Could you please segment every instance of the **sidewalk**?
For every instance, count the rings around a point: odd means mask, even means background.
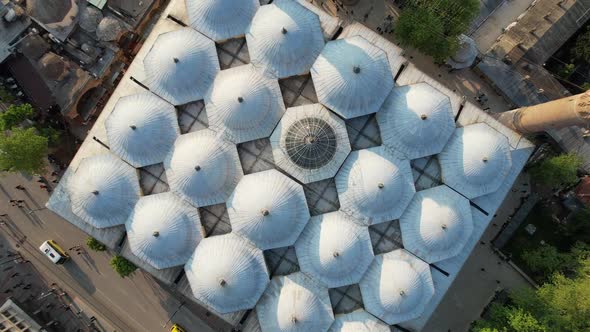
[[[28,178],[14,173],[0,176],[0,214],[7,213],[11,231],[0,227],[0,235],[7,237],[11,234],[11,243],[21,241],[19,250],[39,271],[49,284],[54,282],[60,285],[88,316],[95,316],[107,331],[166,331],[176,321],[183,321],[188,331],[211,331],[210,325],[220,332],[232,329],[211,318],[201,317],[189,310],[180,310],[182,303],[163,288],[149,276],[139,270],[128,278],[120,278],[108,264],[112,254],[105,252],[95,252],[88,249],[80,255],[72,251],[70,261],[61,266],[53,264],[38,250],[39,244],[48,239],[53,239],[65,249],[80,245],[84,247],[87,236],[83,232],[43,207],[48,198],[48,193],[40,188],[35,178]],[[24,200],[26,208],[11,207],[8,203],[10,199]],[[23,185],[27,191],[20,191],[13,188],[18,185]],[[170,317],[176,312],[174,320],[170,322]]]

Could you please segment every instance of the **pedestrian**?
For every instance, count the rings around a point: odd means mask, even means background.
[[[56,183],[57,184],[59,182],[58,179],[54,179],[53,181],[52,179],[52,183]]]
[[[25,202],[24,200],[17,200],[17,202],[16,200],[17,204],[21,204]]]
[[[17,185],[15,188],[15,189],[20,190],[25,190],[25,188],[21,185]]]
[[[480,270],[483,272],[485,272],[485,268],[482,267]]]
[[[23,287],[23,289],[27,290],[31,288],[32,286],[30,283],[28,284],[27,285]]]
[[[43,185],[38,186],[42,189],[47,189],[48,187],[48,186],[43,184]]]
[[[41,178],[36,181],[39,183],[44,183],[44,180]]]

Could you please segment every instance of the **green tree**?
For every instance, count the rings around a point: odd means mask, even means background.
[[[15,98],[8,90],[3,87],[0,87],[0,101],[6,103],[12,103],[15,99]]]
[[[134,272],[137,268],[135,265],[123,257],[118,255],[116,255],[111,259],[110,263],[111,267],[123,278],[128,276]]]
[[[575,65],[572,63],[568,64],[566,64],[562,67],[558,73],[559,76],[565,79],[569,78],[571,76],[575,69]]]
[[[472,329],[475,332],[545,332],[549,330],[544,324],[540,322],[528,312],[520,308],[512,306],[504,306],[496,303],[491,305],[489,315],[489,319],[477,321]]]
[[[578,262],[578,267],[569,278],[558,272],[538,289],[526,288],[511,292],[508,305],[491,304],[489,318],[475,322],[473,330],[479,332],[487,331],[510,332],[548,331],[575,332],[590,331],[590,259],[588,254]]]
[[[442,62],[457,51],[458,43],[457,37],[468,29],[471,22],[477,15],[479,11],[479,1],[475,0],[407,0],[405,7],[400,16],[396,25],[395,30],[396,35],[404,46],[412,46],[424,53],[431,56],[438,62]]]
[[[46,138],[38,135],[34,128],[25,129],[15,128],[8,134],[0,134],[0,170],[12,172],[24,172],[30,174],[41,174],[45,167],[45,158],[48,148],[48,142]]]
[[[577,37],[575,46],[572,50],[573,54],[577,59],[585,61],[590,63],[590,27],[588,27],[586,31],[582,34]]]
[[[563,184],[573,184],[577,179],[577,170],[582,165],[582,161],[580,157],[574,153],[569,153],[567,154],[563,154],[545,159],[531,170],[531,175],[540,183],[554,187]]]
[[[93,237],[88,237],[86,241],[87,246],[92,250],[97,251],[105,251],[107,246],[97,240]]]
[[[560,253],[554,246],[548,245],[544,245],[531,250],[525,250],[521,255],[521,257],[526,264],[532,271],[534,273],[542,277],[550,277],[553,273],[562,269],[566,263],[567,254]]]
[[[582,84],[580,88],[584,91],[586,91],[590,90],[590,82],[586,82]]]
[[[9,130],[18,125],[26,119],[32,117],[34,113],[33,107],[29,104],[22,104],[20,105],[10,105],[8,109],[4,112],[0,114],[0,131]]]
[[[50,126],[45,126],[47,127],[41,127],[37,128],[41,136],[46,137],[48,140],[48,144],[51,146],[57,146],[61,137],[61,131],[58,130]]]

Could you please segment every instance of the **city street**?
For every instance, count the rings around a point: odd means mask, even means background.
[[[24,258],[30,261],[49,283],[55,283],[71,296],[74,301],[78,303],[88,317],[95,316],[106,331],[167,331],[173,323],[179,323],[190,331],[212,331],[204,322],[185,307],[181,302],[172,296],[148,275],[138,270],[130,278],[120,278],[109,265],[110,254],[106,252],[93,252],[85,247],[86,234],[43,207],[49,196],[46,191],[40,188],[36,178],[26,178],[21,175],[10,174],[0,177],[0,214],[8,214],[4,225],[0,226],[1,234],[14,245],[18,242],[20,247],[12,250],[19,250]],[[53,239],[66,250],[76,245],[81,245],[85,248],[79,255],[74,251],[70,251],[72,259],[63,265],[53,265],[38,249],[39,245],[47,239]],[[24,200],[24,208],[19,208],[8,203],[10,199]],[[225,326],[220,322],[213,322],[213,326],[219,326],[219,330],[228,330],[230,326]],[[18,185],[23,185],[27,190],[21,191],[14,188]]]

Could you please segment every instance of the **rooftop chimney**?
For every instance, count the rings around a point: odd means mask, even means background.
[[[590,123],[590,90],[584,93],[559,99],[541,104],[517,109],[501,113],[494,114],[494,117],[505,125],[523,134],[539,132],[573,126],[588,126]]]

